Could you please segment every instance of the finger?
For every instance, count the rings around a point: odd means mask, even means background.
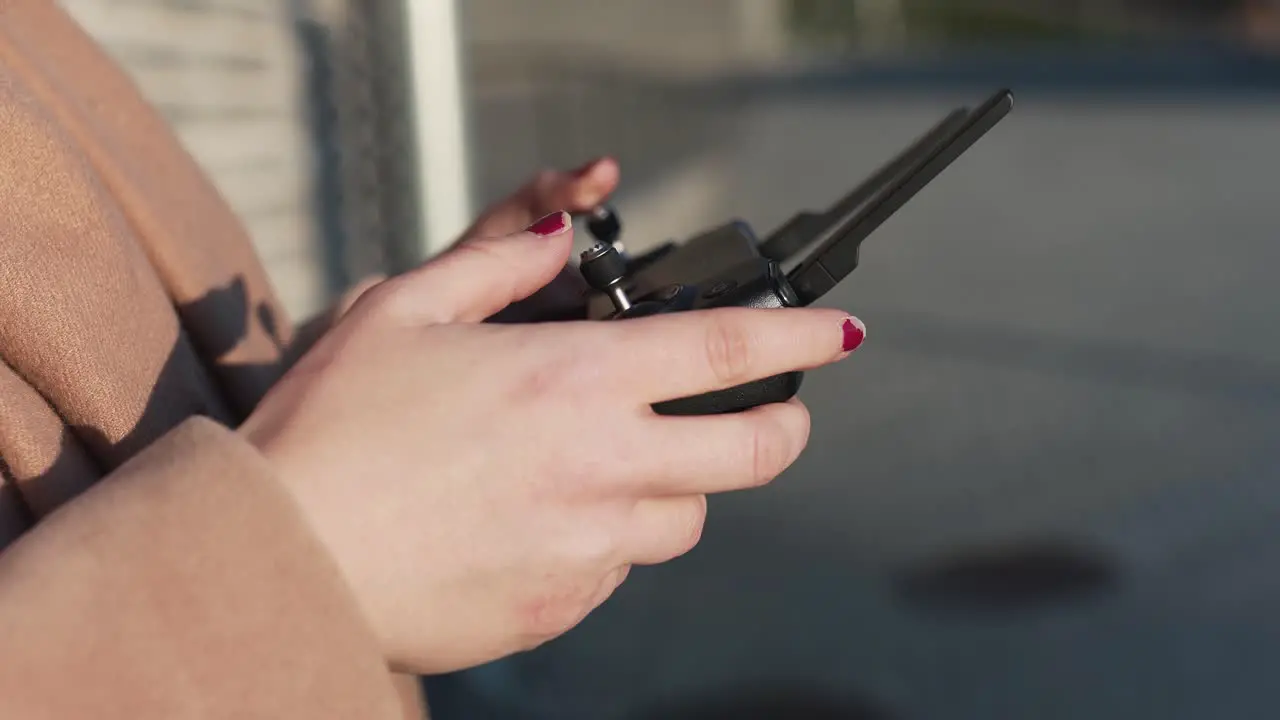
[[[759,487],[769,483],[793,464],[807,445],[811,428],[810,414],[804,404],[794,398],[787,402],[761,406],[738,413],[700,417],[654,417],[646,422],[637,433],[647,447],[661,449],[650,454],[650,461],[637,463],[636,491],[650,496],[673,496],[720,493]]]
[[[611,158],[604,157],[595,159],[571,171],[547,170],[537,174],[516,192],[489,209],[461,235],[461,242],[470,242],[480,237],[511,234],[540,216],[562,210],[573,213],[586,212],[602,202],[615,191],[620,179],[618,163]]]
[[[607,324],[597,341],[601,357],[598,364],[607,370],[616,385],[636,394],[637,399],[649,404],[731,387],[790,371],[809,370],[844,358],[861,344],[867,333],[863,322],[838,310],[807,308],[763,309],[723,308],[632,319]]]
[[[637,565],[653,565],[669,561],[690,552],[700,541],[704,527],[707,508],[706,497],[701,495],[683,497],[661,498],[647,498],[636,504],[627,527],[627,536],[623,546],[624,557],[631,563]]]
[[[539,214],[561,209],[574,213],[585,212],[605,201],[616,189],[620,180],[620,170],[616,161],[608,157],[601,157],[567,173],[554,172],[540,174],[532,184],[531,197],[531,212]]]
[[[538,220],[522,232],[502,237],[482,238],[460,245],[417,268],[382,285],[401,312],[420,322],[479,322],[517,301],[527,298],[552,281],[564,267],[572,248],[571,218],[567,213],[557,212]]]
[[[616,568],[603,578],[595,593],[588,604],[588,613],[597,609],[624,583],[630,572],[631,565],[627,564]]]
[[[334,307],[334,314],[337,319],[345,315],[364,293],[377,286],[387,279],[385,275],[377,274],[359,280],[343,293],[338,299]]]

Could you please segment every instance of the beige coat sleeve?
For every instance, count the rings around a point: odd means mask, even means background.
[[[308,529],[263,459],[234,433],[205,418],[188,420],[96,485],[40,522],[0,554],[0,717],[29,719],[114,718],[219,719],[402,718],[404,711],[374,640],[335,565]]]

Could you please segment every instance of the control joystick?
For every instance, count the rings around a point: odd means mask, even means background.
[[[622,225],[618,211],[614,206],[606,203],[595,206],[586,212],[579,215],[585,222],[585,226],[596,243],[616,248],[619,257],[627,266],[627,275],[633,276],[647,267],[671,254],[678,246],[676,242],[670,241],[649,248],[638,256],[629,255],[621,239]]]
[[[602,241],[597,243],[581,254],[579,270],[587,284],[593,289],[608,296],[618,313],[623,313],[633,306],[626,292],[624,284],[628,270],[626,261],[615,247]]]
[[[592,236],[600,243],[611,246],[616,245],[621,234],[621,224],[619,216],[615,208],[607,204],[601,204],[592,209],[588,215],[587,227]]]

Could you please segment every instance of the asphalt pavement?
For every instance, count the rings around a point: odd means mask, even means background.
[[[868,342],[848,361],[810,374],[800,394],[814,415],[811,445],[795,466],[765,490],[713,498],[704,541],[691,554],[663,567],[637,569],[616,596],[574,631],[540,650],[431,685],[436,718],[635,718],[728,717],[970,719],[1250,718],[1275,716],[1280,701],[1273,670],[1280,665],[1280,188],[1280,92],[1135,94],[1042,90],[1020,97],[1012,115],[867,241],[859,270],[826,298],[867,322]],[[768,229],[802,206],[828,202],[958,102],[982,99],[976,89],[900,92],[853,87],[740,95],[708,150],[673,159],[719,185],[704,213],[709,224],[730,213]]]

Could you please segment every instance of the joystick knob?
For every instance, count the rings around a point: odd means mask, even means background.
[[[621,233],[621,224],[617,211],[611,206],[603,204],[592,209],[589,215],[587,227],[592,236],[599,242],[608,245],[615,245]]]
[[[581,254],[580,271],[587,284],[597,291],[607,294],[618,312],[623,312],[631,308],[632,304],[623,287],[623,282],[627,269],[626,261],[613,246],[600,242]]]

